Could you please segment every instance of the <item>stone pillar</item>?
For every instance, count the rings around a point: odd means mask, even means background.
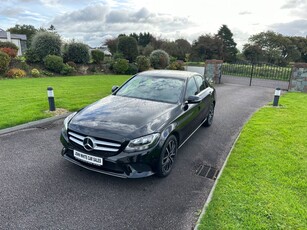
[[[212,83],[218,84],[220,83],[221,73],[221,69],[223,61],[222,60],[218,60],[212,59],[214,60],[207,60],[205,63],[205,71],[204,75],[207,80]]]
[[[307,63],[295,63],[293,66],[291,80],[290,78],[289,91],[294,91],[307,92]]]

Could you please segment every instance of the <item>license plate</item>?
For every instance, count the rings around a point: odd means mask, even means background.
[[[75,158],[85,162],[88,163],[99,166],[102,166],[103,164],[103,159],[99,157],[97,157],[90,155],[82,153],[78,151],[74,150],[74,156]]]

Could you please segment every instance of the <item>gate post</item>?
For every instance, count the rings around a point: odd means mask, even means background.
[[[221,83],[221,69],[223,61],[222,60],[218,60],[212,59],[214,60],[206,60],[205,63],[205,71],[204,76],[208,81],[212,83],[219,84]]]
[[[290,80],[289,91],[295,91],[306,92],[307,94],[307,63],[295,63],[293,66],[292,75]]]

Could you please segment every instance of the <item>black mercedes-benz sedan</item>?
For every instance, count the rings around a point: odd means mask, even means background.
[[[69,161],[90,170],[119,177],[128,178],[146,177],[155,174],[161,177],[168,176],[174,165],[178,150],[185,142],[201,125],[208,126],[212,124],[216,99],[215,89],[200,74],[186,71],[153,70],[139,73],[132,77],[120,87],[113,86],[112,94],[68,116],[64,121],[64,126],[61,133],[61,141],[63,145],[62,156]]]

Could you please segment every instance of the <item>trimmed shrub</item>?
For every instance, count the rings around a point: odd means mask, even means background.
[[[168,53],[167,53],[163,50],[157,49],[159,50],[155,50],[150,54],[150,58],[151,66],[155,69],[165,69],[169,64],[169,57]]]
[[[125,59],[129,60],[129,62],[134,62],[136,58],[138,55],[138,48],[136,39],[133,37],[124,36],[120,36],[118,39],[118,47],[117,45],[118,52],[122,53]]]
[[[74,68],[67,64],[63,64],[62,69],[60,73],[63,75],[67,75],[71,74],[76,70]]]
[[[148,58],[145,56],[141,55],[136,58],[136,62],[138,69],[139,72],[145,71],[149,69],[150,67],[150,62],[149,58]]]
[[[4,42],[0,41],[0,48],[10,48],[18,51],[18,45],[17,47],[14,43],[6,41]]]
[[[34,50],[30,48],[30,49],[27,50],[25,54],[26,61],[29,63],[35,63],[40,62],[40,58],[39,57]]]
[[[1,51],[9,55],[10,58],[15,58],[17,55],[18,50],[7,47],[2,47],[4,48],[0,48],[0,52]]]
[[[137,73],[138,72],[138,68],[135,64],[131,63],[129,63],[128,68],[126,72],[126,74],[131,75],[133,75]]]
[[[49,55],[45,57],[44,62],[45,67],[49,70],[57,73],[61,73],[61,71],[63,67],[64,63],[63,62],[63,58],[59,56],[53,55]]]
[[[173,70],[184,70],[184,65],[183,61],[178,60],[173,62],[168,66],[168,69]]]
[[[0,52],[0,73],[2,73],[6,71],[8,67],[10,62],[10,58],[9,55],[1,51]]]
[[[51,77],[55,75],[51,72],[44,70],[42,70],[41,73],[42,75]]]
[[[62,43],[59,35],[56,34],[51,32],[39,32],[34,35],[34,36],[32,40],[31,49],[32,49],[39,59],[39,61],[41,61],[48,55],[56,55],[60,56],[61,54],[61,45]]]
[[[36,78],[40,76],[40,74],[39,70],[34,68],[34,69],[31,70],[31,74],[33,78],[34,76]]]
[[[121,58],[117,59],[113,62],[112,67],[113,71],[117,74],[125,74],[129,67],[129,61],[125,59],[119,59]]]
[[[12,68],[14,69],[10,69],[6,74],[7,77],[10,78],[22,78],[26,76],[26,72],[24,70],[16,68]]]
[[[76,63],[80,63],[84,64],[88,63],[90,59],[89,50],[88,46],[82,43],[78,43],[74,42],[69,44],[65,47],[64,56],[64,60],[67,61],[72,61]]]
[[[124,59],[124,55],[122,53],[117,52],[115,53],[114,53],[113,57],[114,61],[116,59]]]
[[[104,58],[104,52],[103,52],[99,50],[92,50],[91,53],[92,58],[94,63],[95,63],[99,64],[103,62]]]

